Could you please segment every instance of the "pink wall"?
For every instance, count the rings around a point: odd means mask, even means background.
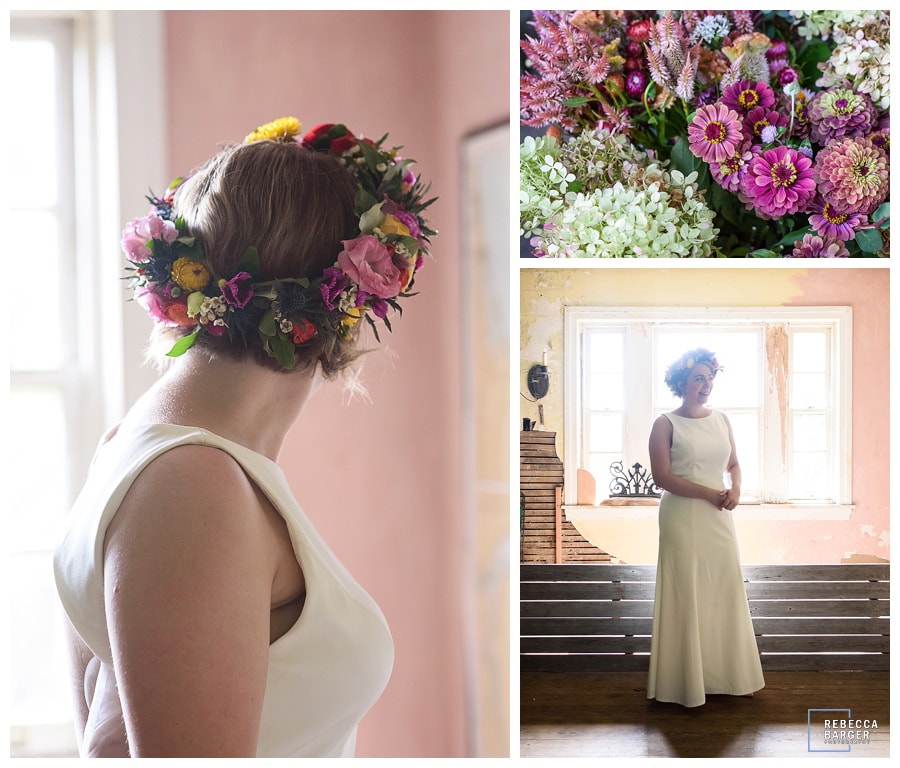
[[[168,106],[171,176],[182,174],[214,152],[221,141],[237,140],[261,122],[292,114],[308,128],[320,122],[345,122],[353,130],[375,138],[388,131],[441,197],[429,214],[441,233],[434,241],[434,263],[426,264],[416,282],[422,296],[409,302],[380,350],[368,357],[364,378],[372,402],[348,400],[336,384],[318,392],[289,435],[281,460],[297,497],[333,549],[383,608],[395,636],[396,664],[388,690],[360,726],[358,756],[465,756],[468,748],[465,636],[471,618],[464,609],[470,597],[462,593],[468,522],[462,508],[461,413],[459,370],[461,350],[459,254],[459,144],[464,134],[509,118],[509,20],[506,12],[252,12],[167,12]]]

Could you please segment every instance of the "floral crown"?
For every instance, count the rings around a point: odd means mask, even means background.
[[[722,368],[718,362],[715,354],[703,348],[699,348],[685,353],[669,366],[665,373],[665,383],[676,396],[681,395],[678,385],[682,383],[692,368],[699,363],[704,363],[711,367],[713,378]]]
[[[364,317],[380,341],[374,315],[390,331],[389,309],[402,312],[398,300],[410,297],[415,275],[429,251],[430,237],[435,234],[421,214],[437,198],[423,199],[428,190],[408,168],[414,161],[397,156],[398,148],[383,148],[386,135],[376,142],[358,137],[341,124],[321,124],[299,139],[301,124],[293,117],[284,117],[261,126],[244,138],[244,144],[265,140],[296,142],[310,151],[327,153],[339,159],[357,182],[353,211],[358,218],[356,236],[344,241],[334,264],[317,276],[259,281],[259,255],[254,247],[246,249],[234,275],[216,275],[198,243],[185,229],[184,221],[173,214],[173,195],[184,179],[176,179],[162,197],[148,196],[153,209],[145,216],[131,221],[123,231],[121,244],[126,255],[135,298],[158,324],[192,329],[166,353],[174,358],[188,350],[201,335],[224,336],[248,346],[257,337],[266,353],[287,369],[294,368],[296,348],[317,337],[349,338],[351,329]]]

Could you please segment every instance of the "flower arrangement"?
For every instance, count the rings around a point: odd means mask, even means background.
[[[717,361],[715,354],[704,348],[698,348],[685,353],[670,365],[666,370],[664,380],[671,392],[677,397],[681,397],[684,383],[693,367],[702,362],[711,368],[713,379],[722,368]]]
[[[432,231],[422,213],[435,199],[423,199],[427,190],[409,168],[414,161],[398,157],[397,148],[383,148],[384,137],[377,142],[358,137],[341,124],[321,124],[300,139],[300,122],[290,116],[262,125],[244,139],[245,143],[264,140],[296,141],[310,151],[325,152],[338,157],[357,181],[355,211],[359,218],[356,235],[342,242],[342,250],[320,276],[258,281],[259,255],[252,246],[245,252],[235,275],[215,275],[196,240],[185,231],[184,222],[173,214],[174,193],[183,180],[177,178],[162,197],[149,197],[152,208],[148,214],[129,223],[123,231],[121,244],[128,260],[134,296],[157,323],[191,330],[176,342],[168,354],[176,357],[189,349],[201,334],[220,336],[228,334],[233,342],[247,344],[255,340],[287,370],[295,366],[295,349],[321,334],[335,334],[344,339],[363,317],[379,339],[375,316],[390,330],[389,310],[401,311],[399,300],[411,297],[414,278],[429,251]]]
[[[544,133],[525,137],[520,146],[520,234],[529,241],[534,257],[889,257],[889,175],[890,32],[889,11],[628,11],[531,11],[531,28],[520,41],[525,64],[520,79],[520,119],[525,131]]]

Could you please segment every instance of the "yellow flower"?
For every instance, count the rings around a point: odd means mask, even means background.
[[[210,274],[208,270],[202,263],[194,261],[186,257],[180,257],[173,263],[171,271],[171,276],[174,282],[184,290],[190,292],[199,291],[207,285],[210,279]]]
[[[354,327],[362,317],[365,310],[365,307],[354,307],[347,310],[345,314],[341,319],[340,322],[344,329],[348,329]]]
[[[694,361],[693,357],[688,357],[685,362],[685,368],[688,369],[692,369],[694,366]]]
[[[410,236],[409,228],[398,219],[392,215],[388,214],[385,217],[379,228],[384,234],[388,235],[392,234],[404,236]]]
[[[249,143],[268,139],[281,141],[288,140],[299,134],[301,126],[301,124],[295,117],[282,117],[262,125],[245,137],[244,142]]]

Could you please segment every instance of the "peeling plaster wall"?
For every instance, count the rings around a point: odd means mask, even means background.
[[[540,361],[546,350],[551,383],[548,395],[542,400],[545,429],[557,432],[557,453],[565,463],[563,348],[564,306],[794,306],[839,305],[853,307],[852,391],[853,425],[853,513],[848,521],[801,521],[743,520],[736,522],[744,562],[801,563],[863,562],[889,559],[889,356],[889,269],[879,268],[818,267],[806,269],[774,267],[754,268],[729,264],[711,268],[637,268],[619,267],[522,269],[520,277],[521,360],[520,365],[520,391],[527,394],[527,368]],[[602,546],[602,539],[625,537],[650,541],[642,561],[655,562],[656,521],[629,521],[615,523],[597,521],[578,525],[583,534]],[[537,405],[520,397],[520,418],[538,419]]]

